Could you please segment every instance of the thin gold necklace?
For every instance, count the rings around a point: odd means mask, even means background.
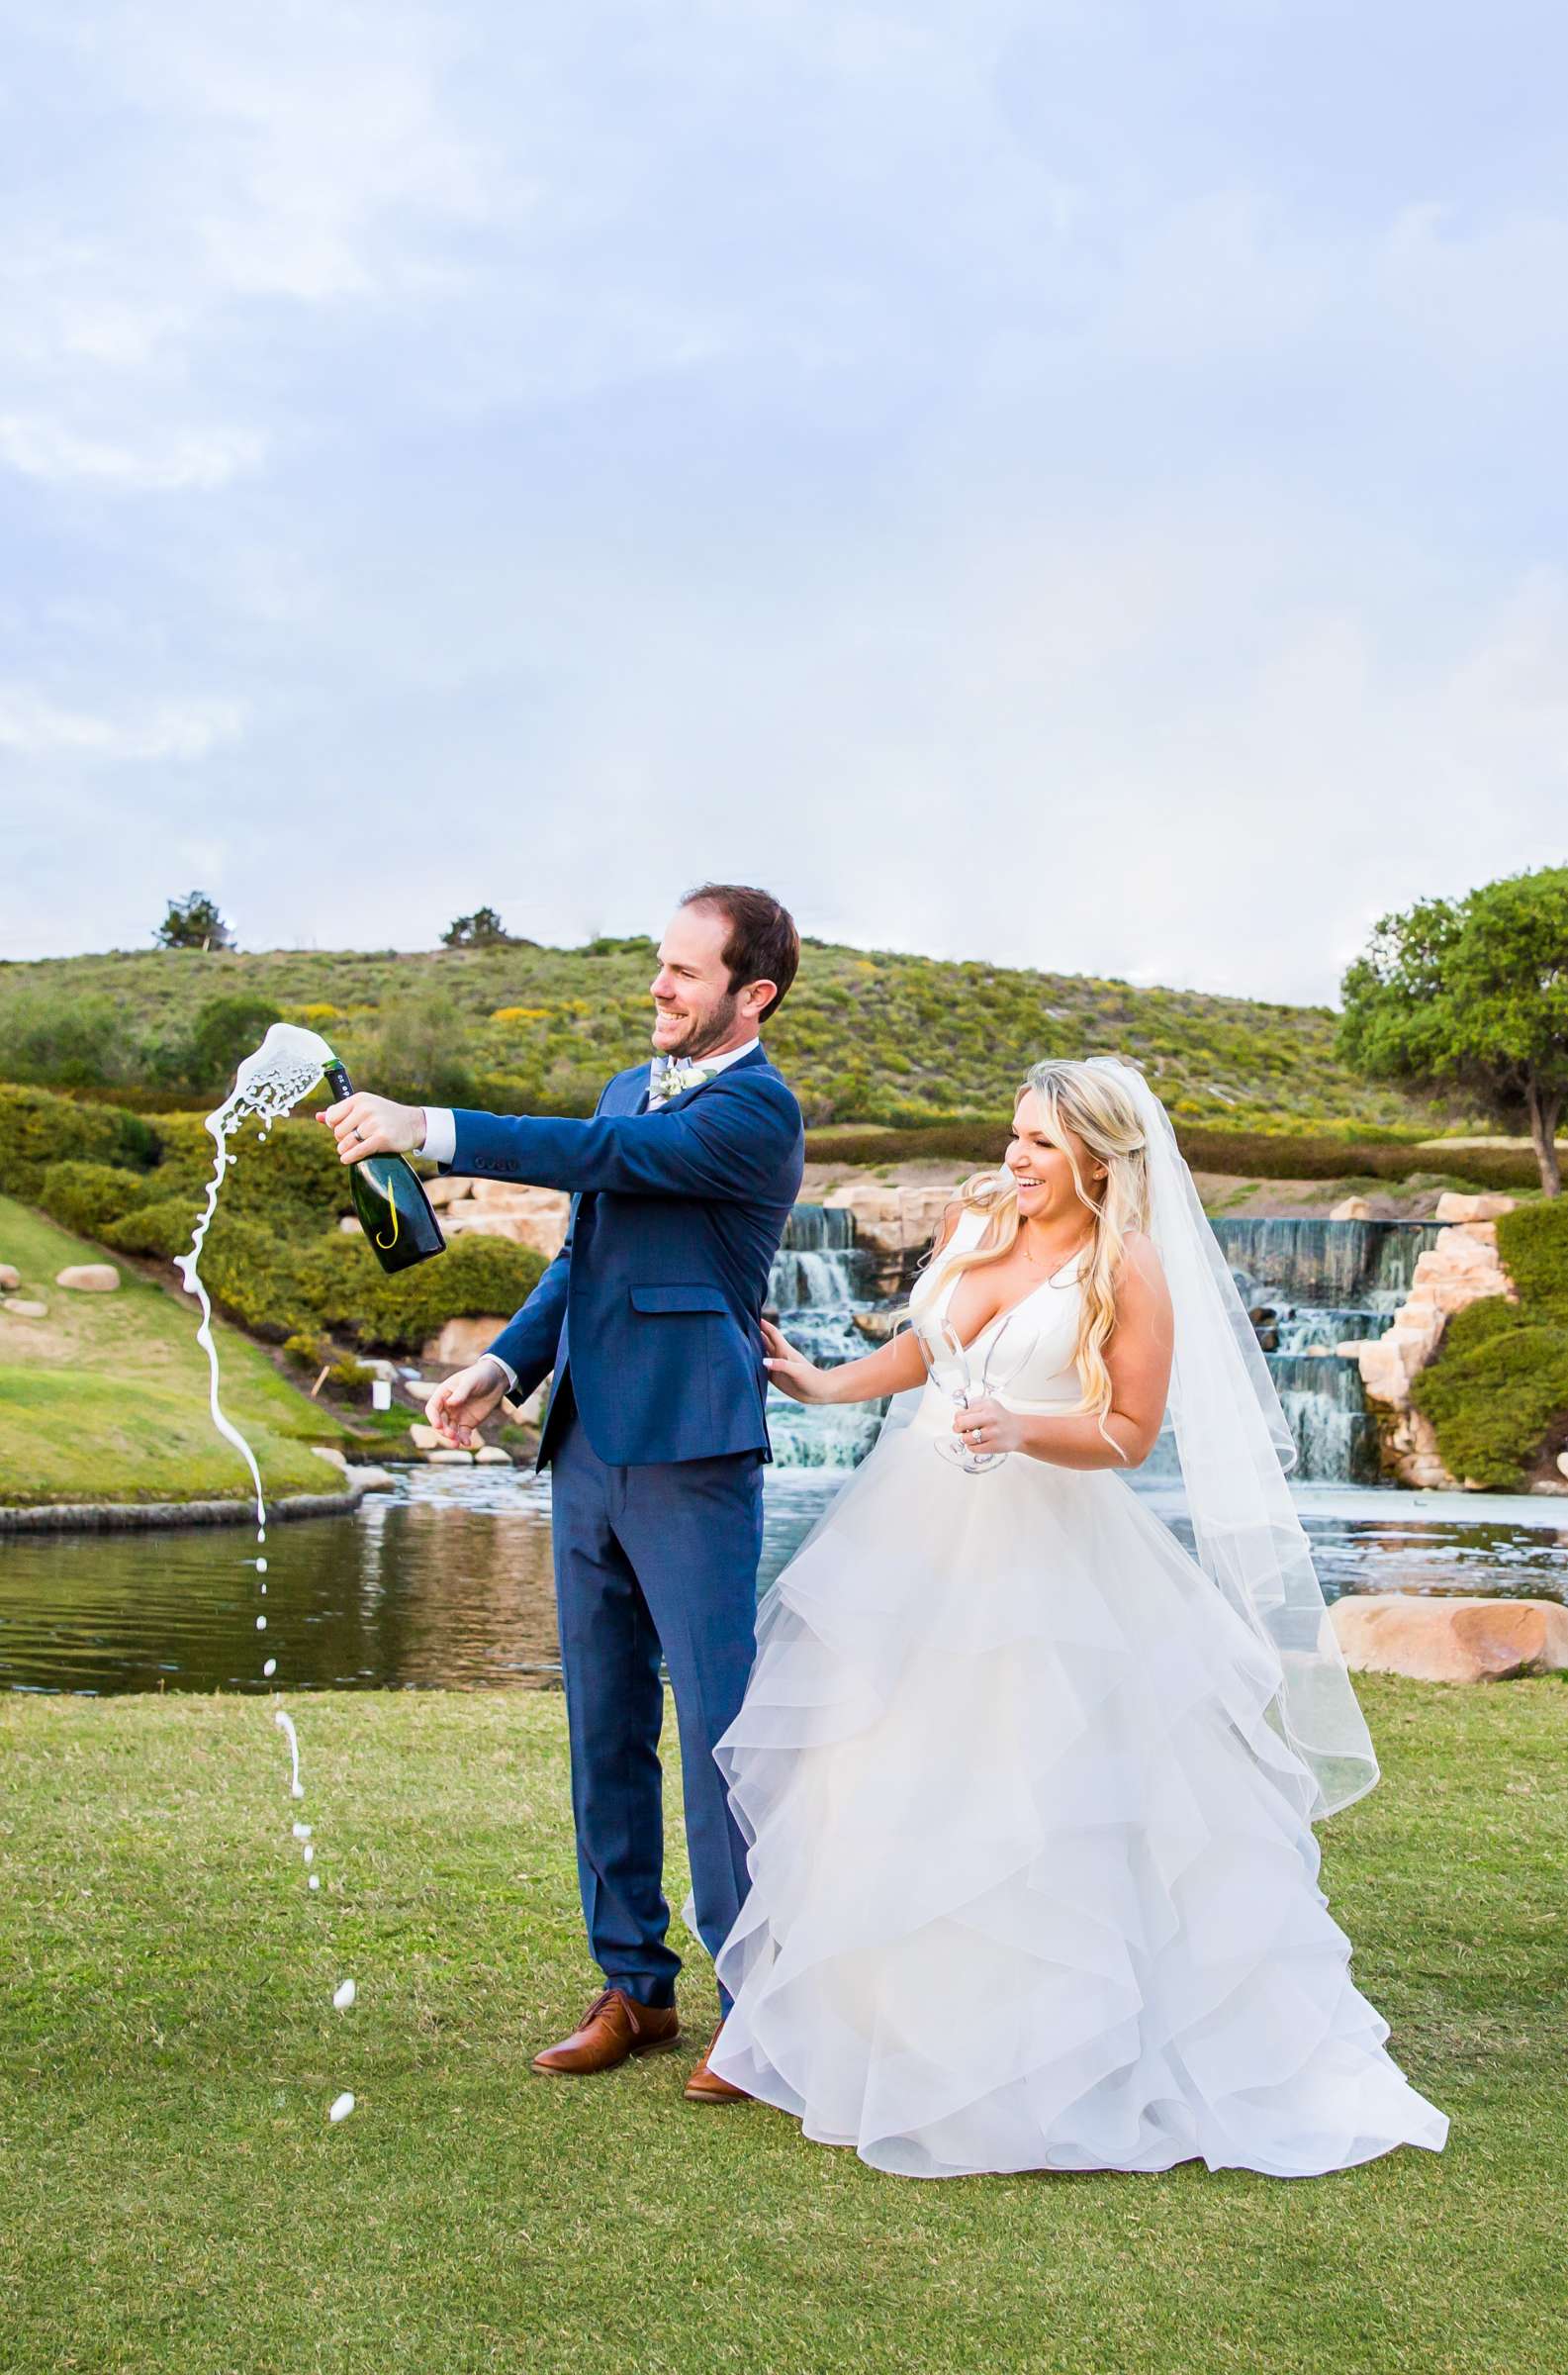
[[[1079,1244],[1053,1266],[1054,1271],[1064,1267],[1093,1241],[1093,1229]],[[1026,1263],[1033,1267],[1043,1267],[1043,1260],[1034,1256],[1029,1249],[1027,1237],[1027,1223],[1020,1230],[1020,1242]]]

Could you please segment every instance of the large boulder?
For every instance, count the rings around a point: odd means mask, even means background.
[[[507,1323],[507,1317],[455,1317],[447,1320],[437,1334],[426,1340],[421,1350],[421,1363],[426,1366],[449,1369],[465,1368],[486,1353]]]
[[[1333,1605],[1332,1622],[1347,1663],[1353,1670],[1396,1673],[1423,1680],[1472,1682],[1568,1669],[1568,1608],[1555,1601],[1474,1597],[1429,1597],[1399,1593],[1343,1596]]]
[[[441,1210],[441,1225],[448,1238],[463,1233],[497,1236],[538,1252],[550,1261],[564,1245],[571,1199],[563,1192],[510,1183],[478,1181],[460,1183],[469,1190],[464,1196],[446,1199]]]
[[[1438,1198],[1434,1217],[1441,1222],[1459,1224],[1478,1221],[1492,1222],[1516,1208],[1517,1198],[1509,1194],[1492,1192],[1468,1193],[1446,1190]]]
[[[43,1318],[47,1315],[46,1303],[38,1300],[18,1297],[8,1297],[0,1307],[8,1316],[21,1317],[29,1319]]]
[[[857,1243],[883,1255],[896,1256],[926,1246],[934,1239],[944,1215],[957,1193],[957,1184],[930,1183],[897,1185],[860,1177],[831,1191],[823,1198],[826,1207],[852,1211]]]
[[[55,1284],[65,1289],[88,1292],[108,1292],[117,1290],[121,1284],[121,1274],[113,1264],[94,1263],[68,1266],[56,1274]]]
[[[21,1286],[22,1281],[20,1272],[10,1263],[0,1263],[0,1291],[7,1292],[15,1291]]]
[[[467,1197],[473,1183],[465,1178],[454,1176],[442,1176],[423,1181],[425,1193],[432,1206],[438,1211],[456,1200]]]

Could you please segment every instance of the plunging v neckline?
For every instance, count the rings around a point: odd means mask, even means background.
[[[1067,1270],[1080,1261],[1087,1247],[1081,1246],[1035,1287],[998,1312],[980,1326],[968,1341],[962,1343],[962,1351],[968,1354],[990,1330],[1015,1315],[1039,1294],[1045,1291]],[[964,1273],[950,1280],[938,1299],[937,1307],[943,1320],[948,1319],[952,1295]]]

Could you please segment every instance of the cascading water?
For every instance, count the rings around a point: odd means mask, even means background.
[[[320,1078],[332,1053],[319,1035],[298,1025],[272,1024],[261,1045],[239,1065],[234,1089],[225,1103],[207,1116],[205,1126],[215,1145],[214,1167],[189,1250],[176,1264],[187,1291],[197,1299],[201,1314],[197,1338],[208,1356],[210,1411],[216,1427],[245,1461],[255,1495],[258,1554],[254,1561],[259,1595],[266,1594],[265,1504],[261,1474],[250,1444],[222,1410],[219,1353],[213,1331],[211,1302],[200,1275],[200,1258],[227,1174],[238,1158],[229,1147],[252,1119],[260,1123],[258,1143],[264,1143],[274,1121],[283,1118]],[[297,1732],[293,1720],[274,1699],[274,1722],[285,1736],[290,1756],[290,1795],[297,1801],[305,1796]],[[315,1861],[312,1826],[297,1822],[291,1828],[307,1867]],[[335,2125],[354,2109],[354,2096],[346,2092],[335,2098],[327,2117]],[[353,1982],[343,1981],[333,1995],[333,2006],[342,2010],[354,2001]],[[276,1674],[278,1659],[269,1655],[261,1670],[266,1679]],[[311,1893],[321,1890],[320,1876],[312,1870],[306,1880]],[[256,1632],[266,1634],[268,1621],[264,1611],[256,1617]]]
[[[1234,1271],[1244,1274],[1253,1287],[1276,1288],[1296,1303],[1365,1310],[1392,1309],[1412,1281],[1417,1256],[1436,1241],[1440,1224],[1399,1220],[1333,1220],[1311,1217],[1221,1217],[1211,1220],[1213,1232]]]
[[[1255,1315],[1259,1339],[1298,1449],[1297,1478],[1304,1482],[1374,1483],[1380,1475],[1378,1436],[1356,1364],[1334,1350],[1341,1342],[1378,1337],[1413,1280],[1417,1257],[1436,1240],[1439,1224],[1415,1221],[1220,1217],[1211,1223],[1246,1305]]]
[[[873,1350],[873,1341],[855,1325],[855,1313],[876,1309],[873,1255],[855,1246],[853,1213],[836,1208],[801,1203],[793,1208],[770,1277],[769,1301],[785,1336],[815,1363],[832,1367]],[[782,1469],[846,1469],[855,1466],[874,1444],[885,1405],[881,1402],[837,1406],[803,1406],[770,1387],[769,1423],[776,1466]]]

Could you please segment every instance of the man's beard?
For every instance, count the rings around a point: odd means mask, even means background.
[[[738,993],[732,993],[722,1000],[705,1022],[690,1024],[686,1036],[674,1046],[666,1048],[663,1052],[674,1060],[695,1062],[732,1035],[739,1003]]]

